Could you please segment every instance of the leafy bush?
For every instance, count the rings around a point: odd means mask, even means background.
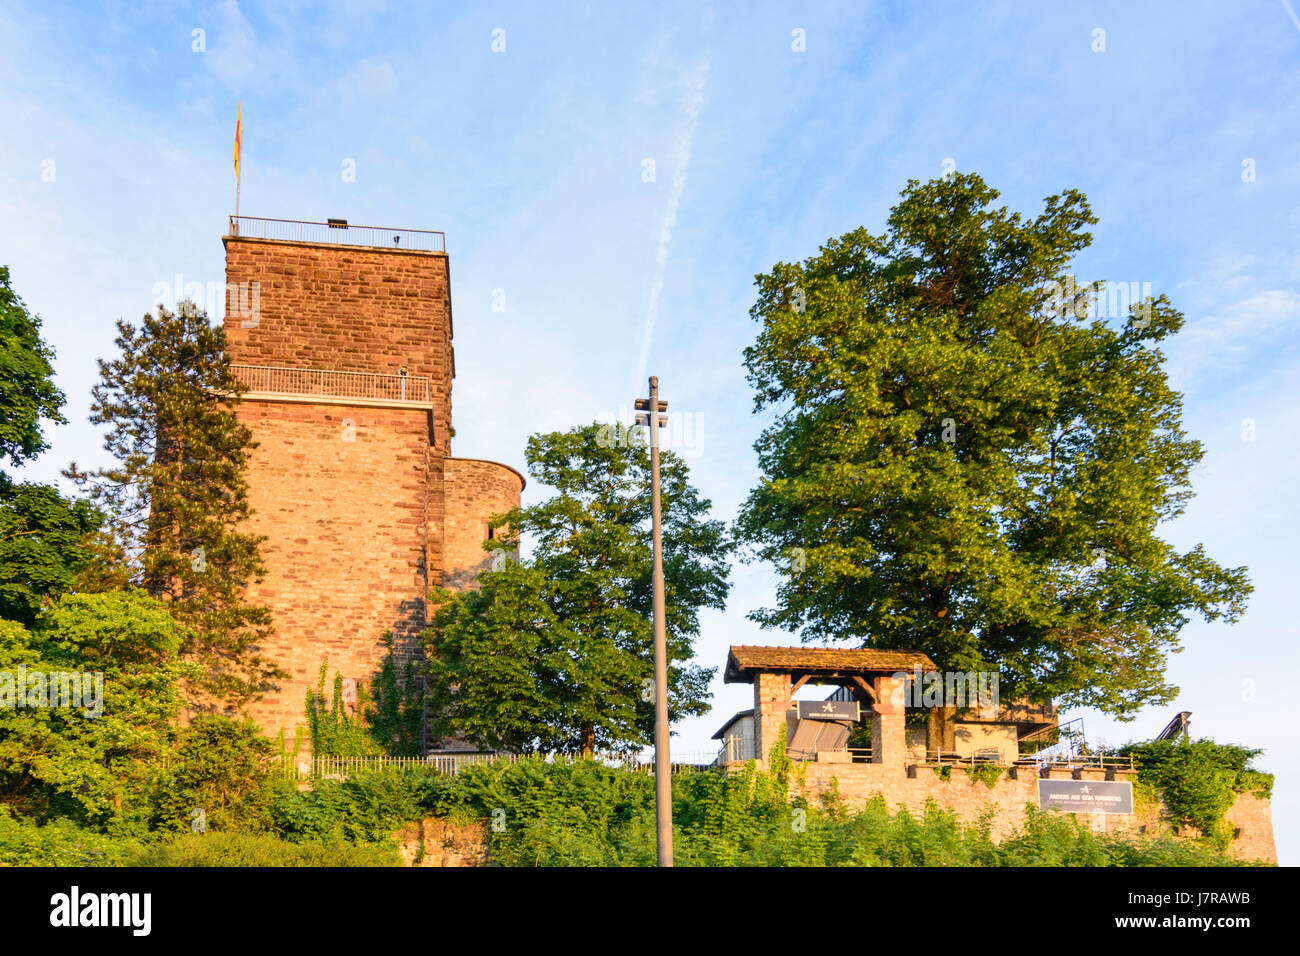
[[[318,780],[311,790],[301,791],[286,781],[276,781],[268,791],[269,813],[275,832],[292,841],[318,841],[331,844],[345,843],[362,844],[383,843],[406,822],[424,815],[421,784],[433,771],[408,770],[397,772],[374,772],[359,774],[345,781]]]
[[[287,842],[269,835],[232,833],[179,834],[164,842],[139,849],[129,861],[129,865],[193,867],[203,866],[240,867],[289,867],[293,866],[338,867],[398,866],[401,860],[394,845],[382,846]]]
[[[1025,823],[1017,834],[996,844],[991,837],[993,818],[989,813],[971,824],[931,801],[918,816],[903,810],[892,814],[879,795],[860,810],[850,811],[832,793],[824,808],[810,807],[803,798],[786,799],[790,770],[781,752],[771,755],[775,772],[759,771],[753,763],[739,773],[700,771],[673,778],[675,864],[682,866],[1223,866],[1237,863],[1212,846],[1170,838],[1094,833],[1081,820],[1028,807]],[[532,758],[515,764],[472,765],[451,778],[431,777],[418,782],[421,804],[431,813],[460,822],[484,822],[492,860],[506,866],[594,865],[654,865],[655,832],[652,776],[585,761],[548,762]]]
[[[266,805],[267,762],[272,751],[272,744],[261,736],[256,725],[216,715],[200,715],[181,733],[178,745],[161,780],[157,798],[157,825],[165,830],[192,830],[196,811],[202,811],[205,829],[214,831],[263,830],[269,823]]]
[[[114,838],[78,827],[68,819],[59,819],[42,826],[27,818],[14,818],[7,807],[0,806],[0,865],[19,866],[70,866],[74,867],[126,865],[141,846],[134,840]]]
[[[653,781],[649,775],[632,772],[588,760],[558,760],[550,764],[535,757],[512,764],[470,765],[451,778],[430,778],[422,785],[422,804],[430,812],[460,821],[472,819],[486,821],[492,857],[507,866],[617,865],[654,862]]]
[[[102,594],[66,594],[43,610],[31,630],[11,621],[0,621],[0,670],[11,674],[22,665],[29,672],[86,674],[75,696],[70,681],[60,702],[74,706],[15,707],[13,680],[0,681],[0,799],[41,818],[66,817],[83,826],[140,834],[147,823],[147,797],[160,760],[174,738],[173,720],[182,705],[177,683],[193,669],[177,659],[183,636],[166,605],[136,590]]]
[[[214,794],[243,794],[231,802],[232,830],[198,834],[157,832],[152,844],[136,839],[114,840],[60,820],[41,827],[0,807],[0,862],[19,865],[334,866],[395,865],[398,861],[392,835],[412,820],[434,815],[454,824],[482,823],[492,861],[505,866],[651,866],[656,858],[653,776],[593,761],[531,758],[514,763],[470,765],[451,778],[426,769],[366,773],[345,781],[317,780],[310,791],[277,778],[255,789],[236,786],[224,791],[200,761],[191,765],[187,794],[207,786]],[[1235,866],[1214,842],[1095,833],[1079,818],[1028,808],[1021,830],[997,844],[992,840],[993,810],[971,823],[930,801],[921,812],[891,811],[879,794],[860,809],[849,809],[833,790],[815,807],[802,796],[788,799],[789,782],[798,775],[778,746],[770,756],[771,771],[760,771],[753,762],[736,774],[700,770],[673,779],[675,863],[684,866]],[[219,743],[237,726],[228,722],[195,731],[194,741],[207,739],[215,727]],[[239,831],[251,820],[268,832]],[[1139,782],[1139,791],[1154,792],[1152,785]]]

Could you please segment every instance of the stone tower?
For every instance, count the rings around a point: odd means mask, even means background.
[[[247,475],[253,515],[248,531],[267,537],[261,548],[267,574],[247,595],[274,610],[275,634],[264,650],[292,675],[252,709],[252,715],[270,736],[304,723],[304,699],[323,661],[346,678],[369,684],[382,661],[384,632],[391,632],[401,658],[418,657],[430,586],[467,587],[491,559],[482,549],[489,515],[517,506],[525,480],[517,470],[499,463],[451,457],[451,393],[455,367],[448,259],[442,233],[351,226],[340,220],[318,223],[232,217],[225,244],[227,293],[225,328],[234,369],[250,389],[237,409],[258,442]]]

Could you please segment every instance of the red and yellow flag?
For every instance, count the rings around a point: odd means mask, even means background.
[[[234,164],[237,181],[239,180],[240,172],[241,144],[242,108],[242,101],[237,106],[237,121],[234,145]]]

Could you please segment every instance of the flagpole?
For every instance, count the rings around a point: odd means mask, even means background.
[[[237,126],[235,144],[236,197],[234,226],[231,233],[238,236],[239,222],[240,190],[242,178],[242,101],[237,105]]]

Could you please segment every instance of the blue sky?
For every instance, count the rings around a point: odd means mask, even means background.
[[[112,354],[113,320],[146,312],[161,281],[223,281],[222,234],[235,200],[231,153],[236,99],[244,102],[243,214],[445,230],[451,258],[458,375],[455,385],[456,454],[520,464],[527,434],[613,416],[644,390],[644,373],[656,373],[673,410],[692,416],[688,459],[717,516],[730,519],[755,479],[755,420],[740,358],[757,331],[749,315],[754,274],[815,253],[822,241],[862,225],[878,232],[905,182],[955,169],[979,172],[1012,208],[1035,214],[1045,196],[1073,186],[1087,193],[1100,220],[1076,270],[1083,279],[1147,282],[1187,314],[1187,329],[1167,350],[1171,378],[1186,393],[1186,426],[1207,448],[1194,503],[1165,533],[1180,548],[1202,542],[1221,564],[1249,566],[1257,590],[1240,625],[1189,623],[1170,670],[1180,698],[1126,725],[1083,711],[1089,737],[1115,743],[1152,736],[1179,709],[1191,710],[1193,733],[1267,749],[1261,766],[1278,774],[1273,813],[1282,862],[1300,863],[1300,741],[1292,702],[1300,676],[1295,639],[1297,423],[1300,419],[1300,68],[1300,21],[1284,0],[1221,3],[577,5],[291,3],[9,3],[0,12],[0,256],[54,346],[70,424],[52,429],[53,450],[28,471],[49,480],[73,458],[84,466],[102,454],[86,415],[97,357]],[[706,615],[700,661],[721,666],[728,644],[793,642],[749,623],[744,613],[768,602],[772,570],[740,565],[728,613]],[[714,714],[682,724],[677,749],[702,752],[722,719],[749,703],[748,688],[717,681]],[[493,52],[493,30],[504,30],[504,51]]]

